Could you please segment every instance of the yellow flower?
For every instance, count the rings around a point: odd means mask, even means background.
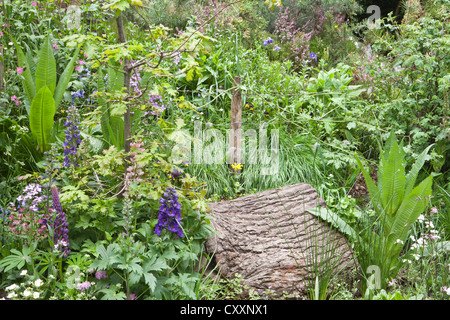
[[[239,164],[235,163],[231,165],[232,167],[235,171],[240,170],[243,168],[243,164]]]
[[[253,108],[250,108],[250,111],[253,111]]]
[[[335,29],[339,28],[337,27],[339,26],[335,25]]]
[[[248,108],[249,106],[248,102],[247,104],[246,102],[245,107]]]

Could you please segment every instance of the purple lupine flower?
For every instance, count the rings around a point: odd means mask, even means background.
[[[53,237],[54,249],[60,250],[63,254],[64,258],[66,258],[70,252],[69,248],[68,225],[66,221],[65,213],[62,209],[59,198],[58,190],[56,186],[52,184],[52,197],[53,203],[52,207],[55,214],[54,218],[49,221],[52,228],[54,233]]]
[[[310,57],[313,61],[314,60],[315,63],[317,63],[317,55],[313,52],[310,53]]]
[[[178,237],[183,237],[183,231],[181,227],[180,221],[181,217],[181,205],[178,201],[178,196],[174,188],[168,188],[160,200],[160,204],[158,222],[155,226],[155,231],[154,231],[157,235],[161,235],[162,230],[166,228],[170,231],[175,233]]]
[[[74,167],[79,167],[79,165],[77,162],[78,157],[77,152],[77,148],[81,141],[81,137],[79,127],[79,120],[78,122],[79,115],[75,106],[73,105],[68,108],[68,112],[67,121],[63,124],[68,128],[65,130],[66,138],[65,142],[63,143],[64,149],[64,159],[63,166],[70,167],[73,163]]]

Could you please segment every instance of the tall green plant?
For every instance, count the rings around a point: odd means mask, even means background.
[[[101,123],[102,132],[106,140],[110,145],[114,145],[119,150],[123,148],[124,144],[124,124],[123,117],[116,115],[112,115],[105,98],[100,95],[98,97],[98,104],[101,108],[102,112]],[[103,70],[99,67],[98,78],[98,91],[101,92],[105,91],[112,94],[115,92],[120,92],[123,86],[124,77],[123,74],[115,70],[113,65],[110,63],[107,70],[107,80],[106,84],[103,77],[104,75]]]
[[[395,277],[402,266],[402,259],[399,258],[412,227],[420,215],[424,212],[432,193],[432,173],[415,187],[418,174],[424,164],[428,152],[432,145],[428,146],[418,157],[407,174],[406,167],[405,154],[401,145],[399,145],[393,132],[381,152],[377,175],[378,185],[373,181],[367,168],[360,159],[356,157],[357,164],[363,174],[375,212],[375,220],[358,232],[344,221],[339,215],[326,208],[315,208],[307,211],[318,216],[331,223],[356,242],[359,253],[358,259],[364,276],[375,268],[379,268],[379,283],[383,289],[386,285],[387,281]],[[363,281],[363,292],[366,284]],[[367,216],[362,217],[369,221]]]
[[[356,158],[358,166],[362,171],[379,224],[379,231],[365,230],[371,234],[363,240],[370,240],[371,243],[365,243],[364,253],[370,253],[366,261],[370,265],[378,265],[381,270],[381,285],[385,284],[389,278],[394,277],[402,265],[399,256],[402,250],[413,225],[425,209],[431,196],[433,175],[431,174],[415,187],[417,177],[426,159],[428,152],[432,145],[428,146],[419,156],[406,175],[405,169],[406,165],[404,152],[402,146],[398,144],[395,136],[393,132],[386,143],[384,151],[381,153],[377,176],[378,180],[378,186],[374,183],[368,171],[359,158]]]
[[[57,82],[56,63],[49,37],[48,35],[42,44],[38,56],[38,60],[33,75],[32,60],[26,57],[18,43],[13,39],[17,53],[19,66],[24,69],[22,80],[25,96],[28,102],[27,107],[31,132],[38,145],[38,149],[42,152],[49,150],[50,135],[53,125],[53,119],[57,108],[60,103],[72,75],[75,64],[80,50],[77,48],[72,58],[61,75]]]

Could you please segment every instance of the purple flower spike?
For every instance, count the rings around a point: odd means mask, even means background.
[[[181,205],[178,201],[178,196],[174,188],[168,188],[164,194],[160,201],[161,205],[159,209],[159,213],[158,222],[155,226],[155,231],[154,231],[157,235],[161,235],[162,229],[167,229],[170,231],[175,233],[178,237],[183,237],[183,231],[181,227],[180,221],[181,217]]]
[[[64,159],[63,166],[68,167],[72,165],[75,167],[79,167],[77,154],[77,148],[81,141],[81,134],[79,128],[79,120],[78,122],[79,115],[76,107],[72,105],[68,110],[68,115],[67,120],[64,124],[68,130],[65,130],[66,138],[65,142],[63,143],[64,151]]]

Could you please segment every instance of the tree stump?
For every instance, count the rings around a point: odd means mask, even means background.
[[[327,223],[307,212],[308,209],[325,205],[324,200],[319,198],[314,188],[307,184],[302,183],[270,190],[228,201],[210,203],[211,215],[216,219],[211,219],[211,223],[218,234],[209,238],[206,242],[206,250],[215,257],[215,261],[220,273],[227,278],[233,278],[237,272],[242,276],[244,284],[260,293],[270,289],[276,297],[286,294],[296,294],[305,297],[309,289],[308,285],[315,283],[316,275],[319,279],[324,279],[325,273],[331,271],[335,275],[346,278],[355,267],[352,251],[345,237],[335,230]]]

